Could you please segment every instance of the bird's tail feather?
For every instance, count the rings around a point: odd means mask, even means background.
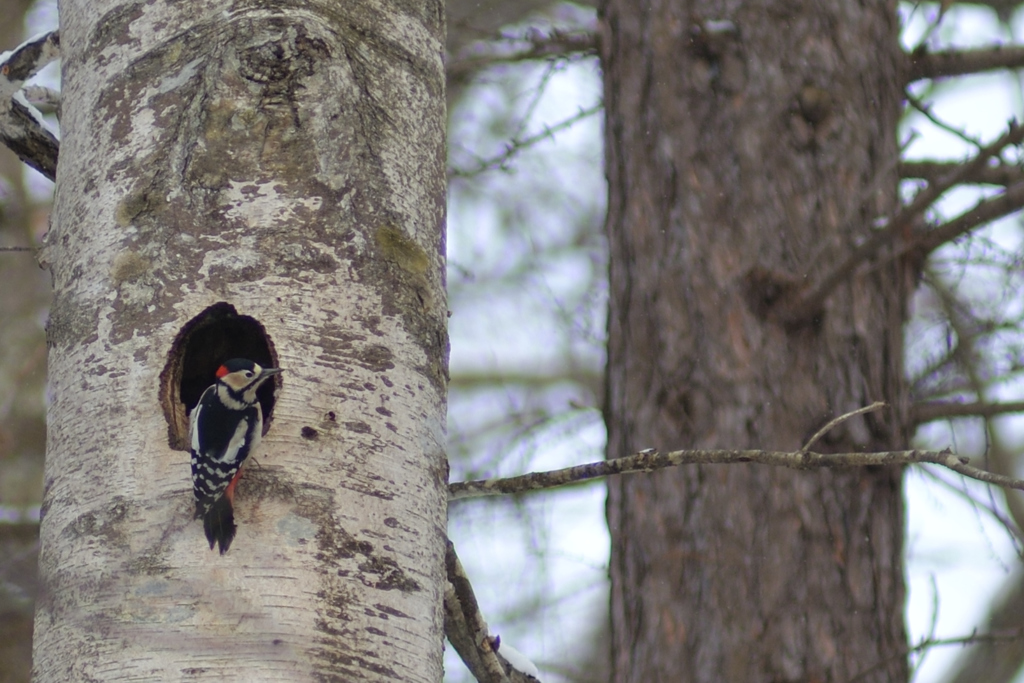
[[[231,502],[227,496],[220,496],[203,515],[204,530],[212,551],[215,544],[219,546],[220,554],[224,554],[228,549],[236,533],[236,525],[234,521],[233,510]]]

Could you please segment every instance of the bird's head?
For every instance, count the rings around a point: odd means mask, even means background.
[[[216,372],[217,381],[229,389],[234,398],[239,399],[250,405],[256,402],[256,391],[264,382],[273,376],[283,371],[279,368],[264,368],[251,360],[235,358],[224,362]]]

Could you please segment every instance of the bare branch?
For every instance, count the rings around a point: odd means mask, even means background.
[[[482,54],[461,54],[450,60],[447,66],[447,74],[449,79],[463,80],[482,69],[499,64],[506,64],[549,59],[562,59],[597,55],[598,39],[596,34],[589,32],[571,32],[555,30],[546,34],[539,31],[530,31],[524,36],[508,38],[508,42],[529,44],[524,49],[502,52],[494,52]]]
[[[536,667],[520,653],[510,646],[500,647],[500,637],[490,635],[469,579],[455,551],[453,543],[449,540],[446,545],[445,563],[448,583],[444,598],[445,624],[445,635],[478,683],[537,683]]]
[[[887,406],[886,402],[875,402],[868,406],[863,407],[839,416],[830,421],[826,424],[813,435],[800,450],[801,453],[805,453],[821,438],[835,427],[840,424],[856,416],[877,411]]]
[[[928,470],[923,468],[919,471],[928,480],[945,489],[962,500],[977,513],[985,513],[994,521],[1002,527],[1008,538],[1016,540],[1015,546],[1024,541],[1024,533],[1014,521],[1013,517],[1002,509],[993,499],[991,487],[980,491],[973,490],[966,485],[964,478],[948,479],[941,475],[938,470]]]
[[[60,92],[44,86],[38,85],[25,85],[22,90],[27,101],[33,106],[43,113],[54,113],[59,117],[61,98]]]
[[[932,112],[931,107],[927,104],[919,100],[908,92],[906,92],[905,97],[912,108],[916,110],[924,116],[933,124],[939,128],[946,131],[963,140],[974,147],[981,148],[983,145],[981,141],[969,135],[962,130],[942,120]]]
[[[975,170],[971,176],[963,178],[960,184],[983,184],[1007,186],[1015,184],[1024,180],[1024,171],[1018,166],[1003,164],[995,166],[984,166]],[[918,178],[923,179],[931,183],[936,181],[962,165],[956,162],[918,161],[902,161],[898,166],[898,172],[901,178]]]
[[[470,581],[455,551],[453,543],[449,540],[446,545],[445,565],[450,589],[446,591],[444,602],[445,614],[445,634],[473,676],[481,683],[510,683],[494,651],[486,622],[481,613]]]
[[[662,454],[654,449],[647,449],[629,456],[551,471],[531,473],[514,477],[451,483],[449,487],[449,501],[473,497],[517,494],[569,485],[613,475],[652,471],[681,465],[754,463],[800,470],[809,470],[829,467],[900,466],[918,464],[931,464],[943,466],[967,477],[1006,488],[1024,490],[1024,480],[999,475],[971,466],[967,458],[958,457],[948,450],[940,451],[909,450],[905,451],[846,453],[785,452],[752,450],[678,450]]]
[[[9,53],[4,53],[0,59],[0,141],[9,148],[25,163],[51,180],[55,180],[59,146],[57,139],[44,125],[40,114],[25,98],[21,88],[25,81],[59,56],[59,34],[55,31],[27,41]]]
[[[966,636],[950,638],[931,639],[923,641],[909,649],[908,652],[915,652],[934,647],[943,646],[964,645],[1010,641],[1024,638],[1024,629],[1017,628],[986,633],[978,633]]]
[[[1024,644],[1020,639],[993,640],[980,642],[963,652],[953,664],[946,669],[945,683],[973,683],[979,681],[994,683],[1014,681],[1021,667]],[[1004,633],[1020,632],[1024,614],[1024,575],[1015,571],[1000,589],[988,611],[985,632]]]
[[[551,138],[557,133],[567,129],[582,120],[600,112],[604,106],[601,102],[586,109],[581,109],[574,115],[553,126],[545,126],[543,131],[524,138],[514,138],[506,145],[506,149],[503,153],[487,159],[480,159],[472,169],[451,169],[448,177],[470,177],[489,170],[504,169],[512,158],[523,150],[545,139]]]
[[[982,369],[982,351],[979,346],[981,337],[988,326],[977,318],[969,303],[961,298],[932,267],[928,265],[922,274],[925,282],[938,299],[949,325],[959,342],[959,349],[953,358],[954,363],[962,372],[971,392],[982,402],[987,402],[986,382]],[[990,471],[1007,476],[1015,476],[1016,458],[1006,447],[998,429],[990,417],[986,417],[983,422],[988,444],[985,453],[985,466]],[[1003,496],[1005,504],[1017,529],[1024,528],[1024,499],[1020,496],[1007,494]],[[990,489],[988,495],[993,508],[996,504]]]
[[[1000,403],[986,403],[980,402],[960,403],[944,401],[922,403],[912,407],[912,418],[915,424],[920,424],[937,420],[959,417],[991,417],[1011,413],[1024,412],[1024,401]]]
[[[461,389],[490,388],[496,385],[523,385],[533,388],[572,382],[588,386],[599,386],[603,380],[603,374],[596,369],[587,367],[555,367],[553,362],[550,369],[546,366],[489,371],[472,369],[453,371],[451,376],[450,385]]]
[[[999,22],[1005,25],[1009,23],[1012,18],[1015,11],[1020,3],[1019,0],[957,0],[957,6],[970,5],[987,7],[994,11]],[[948,7],[952,5],[952,2],[944,0],[942,4]]]
[[[959,216],[941,225],[919,232],[915,240],[900,251],[901,254],[919,250],[928,253],[981,225],[1015,212],[1024,206],[1024,181],[1008,188],[1003,193],[987,199],[983,199]]]
[[[909,67],[908,82],[924,79],[930,79],[959,76],[1001,69],[1018,69],[1024,67],[1024,47],[1016,46],[997,46],[989,48],[966,50],[954,50],[931,52],[916,51],[908,55]]]
[[[883,247],[904,234],[939,197],[949,189],[970,177],[1008,146],[1020,144],[1024,137],[1024,127],[1012,121],[1006,133],[989,145],[980,150],[974,158],[952,169],[950,173],[919,191],[910,203],[900,209],[887,222],[883,228],[878,230],[852,251],[825,275],[814,279],[810,285],[799,292],[783,298],[775,307],[774,315],[785,322],[794,323],[801,322],[815,315],[835,288],[847,279],[863,263],[872,257]],[[932,249],[939,244],[931,245],[941,235],[945,241],[959,233],[948,229],[941,232],[937,230],[929,231],[924,239],[912,246],[916,249]],[[1013,201],[1008,189],[1001,203]],[[991,205],[990,212],[997,213],[995,207]],[[978,205],[969,214],[979,210]]]
[[[3,92],[5,97],[13,95],[13,91],[21,88],[24,82],[34,76],[46,66],[60,57],[59,31],[53,31],[32,38],[24,42],[9,53],[5,53],[0,59],[0,74],[3,78]]]
[[[1024,630],[1018,628],[986,633],[974,633],[970,635],[956,638],[926,639],[913,646],[909,646],[899,654],[900,657],[940,646],[963,646],[980,643],[993,643],[1013,641],[1024,638]],[[875,672],[883,668],[888,664],[890,660],[883,660],[861,671],[847,682],[854,683],[865,679]]]
[[[19,157],[21,161],[39,172],[51,181],[55,180],[56,168],[59,151],[59,141],[41,124],[37,112],[30,106],[20,101],[17,92],[15,97],[5,103],[0,102],[0,141]]]

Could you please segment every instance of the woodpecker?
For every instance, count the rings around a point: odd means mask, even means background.
[[[265,368],[247,359],[230,359],[216,370],[216,382],[204,391],[190,417],[191,469],[196,508],[195,518],[202,517],[206,536],[212,550],[216,543],[222,555],[228,550],[236,531],[233,514],[233,496],[243,462],[257,446],[262,435],[263,415],[255,392],[264,382],[282,371],[278,368]]]

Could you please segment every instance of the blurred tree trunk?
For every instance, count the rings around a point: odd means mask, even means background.
[[[118,0],[61,3],[64,133],[49,247],[55,294],[49,328],[50,408],[34,661],[36,682],[144,680],[225,677],[235,680],[439,681],[442,674],[442,592],[446,502],[445,421],[447,354],[443,232],[445,218],[443,4],[430,0],[387,7],[368,2],[254,3],[230,7],[200,0],[146,5]],[[225,556],[210,551],[193,509],[184,417],[193,362],[245,355],[260,348],[286,371],[269,432],[242,478],[236,499],[237,537]],[[223,316],[188,331],[185,325],[214,303]],[[250,319],[228,316],[228,304]]]
[[[904,267],[890,259],[842,284],[804,324],[782,324],[773,314],[773,302],[834,262],[896,206],[896,128],[903,82],[895,3],[801,2],[746,3],[608,0],[600,16],[605,89],[611,273],[607,413],[610,457],[647,447],[798,449],[827,419],[879,399],[892,409],[844,423],[815,446],[819,451],[884,450],[907,446],[907,398],[902,369],[902,326],[909,283]],[[890,469],[833,470],[805,473],[752,465],[687,468],[613,480],[609,485],[614,681],[845,681],[870,668],[863,681],[899,681],[907,678],[903,609],[901,472]]]

